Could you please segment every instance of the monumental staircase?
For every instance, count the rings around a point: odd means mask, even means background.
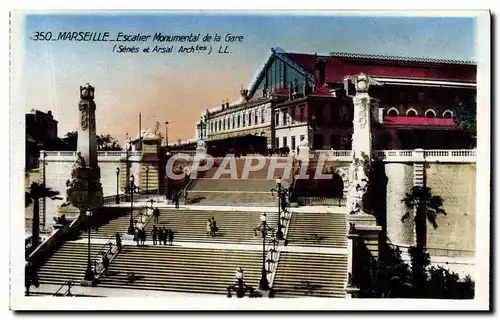
[[[293,213],[291,217],[287,238],[289,245],[306,246],[332,246],[347,247],[347,242],[346,234],[347,228],[347,224],[346,215],[343,213]]]

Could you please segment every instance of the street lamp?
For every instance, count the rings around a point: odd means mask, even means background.
[[[259,284],[259,289],[265,291],[270,290],[269,283],[267,277],[267,272],[265,264],[266,264],[266,250],[265,246],[266,242],[266,237],[269,232],[272,232],[272,235],[276,231],[267,224],[267,217],[266,213],[262,213],[260,217],[261,223],[259,227],[254,228],[255,234],[258,230],[260,232],[263,239],[263,244],[262,263],[261,278]]]
[[[95,280],[92,268],[90,256],[91,252],[90,243],[90,239],[91,227],[90,220],[93,214],[92,211],[88,210],[86,212],[88,232],[88,252],[87,267],[84,278],[85,281],[92,282]]]
[[[139,190],[139,187],[135,185],[135,180],[134,175],[131,175],[129,183],[130,184],[126,187],[126,191],[130,193],[131,199],[131,206],[130,221],[128,230],[128,234],[134,235],[135,231],[133,220],[133,193]]]
[[[243,280],[244,276],[243,269],[240,267],[237,271],[235,275],[236,279],[236,281],[234,284],[227,287],[227,297],[231,299],[231,291],[235,291],[238,298],[240,298],[244,297],[246,291],[250,291],[249,297],[254,297],[254,289],[253,287],[246,284]]]
[[[149,170],[149,166],[146,166],[146,195],[148,192],[148,184]]]
[[[167,120],[165,123],[165,147],[168,148],[168,126],[169,122]]]
[[[285,208],[286,203],[282,203],[286,201],[286,199],[282,199],[283,195],[285,195],[287,190],[283,190],[281,177],[278,177],[276,180],[277,185],[277,189],[271,189],[271,192],[273,196],[275,191],[276,193],[277,191],[278,204],[277,202],[278,210],[278,224],[277,228],[276,237],[279,240],[284,240],[284,237],[282,229],[283,227],[281,221],[281,211],[282,207]]]
[[[118,166],[116,169],[116,204],[118,204],[120,203],[119,188],[119,179],[120,169]]]

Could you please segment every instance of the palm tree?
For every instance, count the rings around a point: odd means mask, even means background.
[[[443,199],[439,196],[433,196],[431,192],[431,188],[425,187],[415,186],[406,194],[405,198],[401,200],[406,206],[407,210],[402,219],[403,222],[409,218],[412,211],[416,209],[415,221],[416,241],[417,247],[422,249],[426,247],[427,225],[426,221],[429,221],[435,230],[438,226],[436,220],[439,214],[447,215],[443,207]]]
[[[44,183],[33,182],[30,187],[30,191],[25,193],[25,206],[28,207],[33,202],[33,208],[32,231],[32,249],[36,248],[38,244],[39,240],[39,225],[40,221],[39,212],[39,200],[43,198],[50,198],[53,200],[57,199],[61,200],[62,198],[58,197],[59,192],[46,187]]]

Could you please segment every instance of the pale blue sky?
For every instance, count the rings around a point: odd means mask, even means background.
[[[27,104],[26,109],[52,110],[59,121],[60,137],[77,126],[76,105],[78,98],[78,86],[88,81],[96,86],[96,99],[98,111],[98,132],[109,133],[122,139],[128,131],[135,132],[137,113],[142,111],[144,126],[153,127],[155,120],[171,122],[172,140],[190,138],[194,135],[194,124],[201,110],[219,105],[223,99],[236,100],[241,85],[247,86],[257,70],[269,55],[271,47],[280,47],[290,52],[327,54],[332,51],[467,60],[475,60],[475,20],[471,18],[448,18],[349,16],[278,15],[167,13],[140,13],[61,15],[49,14],[28,16],[25,22],[24,80]],[[59,31],[83,31],[110,32],[113,38],[118,32],[153,34],[158,31],[165,34],[216,33],[223,35],[228,33],[244,36],[244,43],[231,46],[232,55],[167,55],[120,54],[112,52],[113,43],[85,42],[36,42],[28,39],[36,30],[53,32],[55,37]]]

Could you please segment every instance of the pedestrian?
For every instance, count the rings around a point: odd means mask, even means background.
[[[164,233],[162,227],[158,227],[158,243],[160,246],[164,238]]]
[[[174,236],[173,232],[170,228],[168,232],[168,237],[169,245],[172,245],[173,244],[173,240]]]
[[[103,257],[102,262],[104,269],[104,273],[106,277],[108,276],[109,260],[109,259],[106,253],[103,253]]]
[[[155,208],[153,211],[154,222],[157,224],[159,220],[159,218],[160,212],[158,208]]]
[[[155,225],[154,225],[151,233],[153,242],[153,245],[156,245],[157,243],[158,230],[157,229]]]
[[[216,223],[216,221],[214,217],[210,218],[212,219],[212,236],[216,236],[215,235],[218,230]]]
[[[178,191],[176,191],[175,196],[175,208],[177,208],[178,210],[179,206],[180,190]]]
[[[146,237],[146,232],[143,226],[141,229],[141,245],[143,246],[145,245]]]
[[[117,248],[118,252],[120,252],[122,248],[122,244],[120,234],[117,232],[115,235]]]
[[[211,235],[212,229],[212,223],[210,218],[207,220],[206,227],[207,236]]]
[[[135,231],[133,240],[136,241],[138,247],[140,244],[140,238],[141,232],[140,234],[140,229],[136,228]]]
[[[169,238],[169,233],[165,226],[163,226],[163,244],[165,245],[167,244],[168,236]]]

